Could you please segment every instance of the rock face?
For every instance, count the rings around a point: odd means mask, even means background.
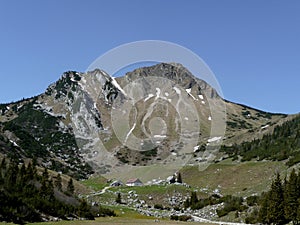
[[[122,77],[113,78],[103,71],[99,69],[85,73],[81,73],[73,71],[65,72],[59,80],[48,87],[45,93],[35,97],[13,103],[0,105],[0,152],[7,154],[13,154],[21,158],[37,158],[38,163],[49,168],[81,178],[85,178],[94,172],[104,174],[113,173],[122,176],[133,168],[155,166],[160,171],[164,171],[163,177],[174,173],[180,165],[197,161],[197,163],[215,159],[214,152],[223,139],[226,125],[228,125],[226,142],[231,144],[242,141],[245,133],[258,130],[262,132],[260,127],[269,123],[276,124],[283,116],[269,114],[223,100],[213,88],[204,81],[198,79],[180,64],[172,64],[162,63],[154,66],[136,69]],[[262,131],[268,132],[271,127]]]

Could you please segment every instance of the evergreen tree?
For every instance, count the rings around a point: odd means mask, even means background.
[[[260,203],[261,206],[258,214],[258,222],[261,222],[263,224],[269,224],[267,216],[268,214],[269,198],[269,192],[267,193],[263,193],[262,195],[262,199]]]
[[[0,168],[1,170],[5,170],[6,168],[6,158],[4,157],[1,162]]]
[[[24,187],[22,187],[24,183],[25,181],[26,183],[26,168],[24,162],[21,167],[17,176],[17,181],[16,186],[17,184],[18,188],[22,189]]]
[[[184,203],[184,208],[186,209],[190,207],[191,205],[190,200],[188,197]]]
[[[91,206],[87,204],[88,203],[84,200],[81,200],[81,202],[78,208],[78,212],[77,213],[81,218],[85,218],[88,219],[93,220],[94,218],[93,214],[91,212]]]
[[[67,189],[67,194],[69,195],[73,195],[74,193],[75,188],[74,187],[73,180],[71,177],[69,181],[68,180]]]
[[[60,191],[62,191],[62,179],[60,174],[58,172],[58,174],[55,180],[54,184],[56,188]]]
[[[182,179],[180,171],[177,176],[177,181],[178,183],[182,183]]]
[[[298,177],[295,171],[295,169],[293,169],[290,175],[289,181],[288,181],[286,185],[285,198],[285,216],[288,220],[292,221],[294,225],[298,224],[297,213],[297,212],[299,205],[298,198],[298,194],[297,181]]]
[[[35,178],[36,174],[36,168],[29,162],[28,166],[27,164],[26,175],[26,180],[33,180]]]
[[[44,170],[42,174],[43,179],[48,180],[49,179],[49,175],[48,170],[47,168],[44,168]]]
[[[6,171],[6,160],[7,159],[3,158],[0,165],[0,182],[3,183],[4,181],[4,175]]]
[[[5,180],[6,180],[6,187],[9,188],[14,189],[15,187],[15,186],[17,179],[17,175],[19,170],[17,161],[12,159],[10,159],[9,165],[7,170],[6,175],[7,176]]]
[[[197,196],[196,192],[192,192],[191,195],[190,202],[191,206],[196,205],[198,202],[199,201]]]
[[[117,195],[116,199],[116,203],[121,204],[122,202],[120,191]]]
[[[279,173],[278,172],[275,179],[272,183],[271,188],[269,195],[268,205],[267,214],[267,221],[268,223],[272,223],[278,225],[285,224],[286,222],[284,211],[284,196],[282,184]]]

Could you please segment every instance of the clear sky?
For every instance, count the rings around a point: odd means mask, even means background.
[[[214,73],[221,86],[225,98],[232,101],[242,103],[253,107],[272,112],[295,113],[300,112],[299,100],[300,96],[300,1],[296,0],[281,1],[275,0],[164,0],[54,0],[28,0],[24,1],[16,0],[0,0],[0,102],[8,102],[26,97],[30,97],[44,92],[48,85],[58,79],[64,71],[71,70],[84,71],[99,56],[111,49],[125,43],[142,40],[161,40],[173,42],[188,48],[200,56],[208,65]]]

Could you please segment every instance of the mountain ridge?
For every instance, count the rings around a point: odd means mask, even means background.
[[[116,167],[122,168],[128,163],[130,168],[137,166],[145,166],[158,163],[164,160],[172,161],[187,156],[193,161],[201,156],[197,153],[197,157],[192,156],[192,150],[185,154],[178,138],[178,134],[188,142],[193,139],[186,134],[178,132],[182,128],[190,126],[189,120],[192,115],[198,117],[200,130],[194,124],[195,135],[201,136],[200,142],[194,138],[194,145],[189,146],[190,149],[203,145],[213,138],[218,142],[218,137],[222,137],[222,128],[210,134],[212,127],[211,117],[214,117],[212,107],[216,106],[215,111],[220,112],[217,116],[222,120],[226,121],[227,128],[224,141],[225,144],[240,143],[247,140],[258,138],[267,132],[272,132],[272,128],[282,121],[289,120],[293,115],[267,113],[247,106],[230,102],[221,98],[214,89],[205,82],[197,78],[181,65],[173,65],[166,63],[162,63],[149,67],[139,68],[126,74],[122,77],[113,78],[100,69],[85,73],[73,71],[65,72],[59,80],[50,85],[44,93],[35,97],[8,104],[0,104],[1,137],[7,141],[2,146],[13,145],[8,148],[16,148],[16,152],[26,157],[30,157],[30,147],[22,140],[26,137],[36,144],[36,149],[41,148],[51,160],[48,164],[45,159],[40,159],[40,163],[47,167],[56,170],[64,168],[64,172],[72,174],[74,170],[79,174],[78,178],[86,178],[94,171],[103,174],[110,172]],[[119,134],[113,129],[112,118],[117,109],[122,108],[128,110],[128,120],[129,126],[127,132]],[[134,137],[138,137],[145,149],[141,151],[132,151],[121,143],[125,141],[130,144]],[[163,135],[157,127],[158,122],[153,122],[151,128],[151,120],[162,115],[167,130]],[[194,114],[187,115],[187,111],[181,111],[184,104],[179,107],[175,104],[180,101],[178,97],[182,98],[188,105],[192,105]],[[136,97],[135,90],[139,90],[141,94],[134,103],[136,113],[127,107],[131,100],[127,95]],[[226,115],[218,108],[221,103],[226,107]],[[42,118],[48,118],[50,124],[41,124]],[[179,113],[185,114],[187,120],[180,119]],[[150,106],[152,111],[151,116],[146,113]],[[116,114],[118,119],[123,114]],[[3,146],[2,153],[7,152]],[[111,164],[105,164],[106,159]],[[65,149],[61,149],[63,145]]]

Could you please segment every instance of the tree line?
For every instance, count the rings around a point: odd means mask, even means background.
[[[221,146],[220,150],[226,153],[235,160],[240,156],[242,157],[242,161],[249,161],[253,159],[262,160],[266,159],[275,161],[288,160],[286,165],[291,166],[300,162],[300,115],[286,122],[281,125],[275,127],[273,132],[270,134],[265,134],[262,138],[247,142],[244,142],[240,144],[236,144],[232,146]]]

